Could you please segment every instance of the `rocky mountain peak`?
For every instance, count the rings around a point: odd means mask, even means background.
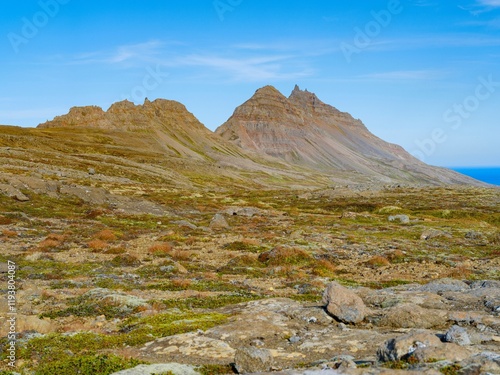
[[[134,103],[127,100],[124,100],[119,102],[113,103],[107,111],[107,113],[120,113],[129,112],[133,111],[137,107]]]
[[[276,96],[285,98],[282,93],[273,86],[271,85],[267,85],[255,91],[254,97],[263,96]]]
[[[120,101],[112,104],[106,112],[101,107],[95,106],[72,107],[66,115],[59,116],[38,126],[40,128],[69,127],[111,129],[115,129],[132,131],[136,129],[157,129],[164,126],[181,128],[186,126],[204,129],[203,125],[189,112],[183,104],[172,100],[158,99],[151,101],[146,98],[143,105],[136,105],[132,102],[127,100]]]

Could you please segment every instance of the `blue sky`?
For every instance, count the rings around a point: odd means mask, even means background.
[[[491,166],[500,164],[500,0],[469,0],[447,1],[420,0],[356,1],[308,0],[123,0],[119,1],[71,0],[1,0],[0,9],[0,124],[33,126],[66,112],[71,106],[98,105],[106,109],[114,102],[127,98],[141,104],[145,97],[179,100],[212,131],[231,115],[235,107],[245,101],[260,87],[271,83],[288,97],[295,84],[314,92],[324,101],[361,119],[371,131],[381,138],[398,144],[430,164],[448,166]]]

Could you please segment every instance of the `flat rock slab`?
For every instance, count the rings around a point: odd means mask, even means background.
[[[191,364],[205,364],[209,363],[216,364],[227,364],[233,362],[236,351],[228,344],[222,341],[207,337],[200,332],[193,332],[182,334],[158,339],[151,342],[147,343],[139,350],[140,358],[146,360],[160,362],[168,362],[172,361]]]
[[[128,369],[113,373],[112,375],[151,375],[167,373],[172,373],[176,375],[200,375],[200,372],[196,371],[194,366],[190,366],[176,363],[170,363],[166,364],[140,365],[134,368]]]

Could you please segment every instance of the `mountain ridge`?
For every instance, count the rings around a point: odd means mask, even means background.
[[[274,87],[269,85],[258,89],[252,97],[236,108],[232,116],[214,132],[205,127],[183,104],[172,100],[158,99],[137,105],[127,100],[114,103],[105,111],[99,106],[72,107],[68,113],[41,124],[37,128],[20,132],[26,137],[35,137],[37,140],[23,141],[18,144],[37,144],[66,153],[72,150],[85,150],[80,155],[90,152],[109,154],[115,152],[125,155],[134,155],[134,162],[145,160],[169,171],[169,184],[194,179],[208,185],[214,181],[228,181],[249,186],[255,183],[259,186],[323,186],[333,184],[388,184],[397,183],[438,185],[455,184],[480,184],[480,182],[446,169],[428,166],[409,155],[402,147],[385,142],[371,133],[362,121],[323,102],[313,93],[295,86],[288,98]],[[3,138],[0,130],[0,145],[10,143]],[[97,151],[87,144],[98,143]]]

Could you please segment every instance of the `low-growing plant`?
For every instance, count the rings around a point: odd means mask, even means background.
[[[99,239],[94,239],[96,240],[91,240],[87,245],[90,249],[96,252],[100,252],[110,247],[108,243],[104,241]]]
[[[333,277],[335,273],[336,269],[336,267],[333,263],[328,260],[324,259],[319,259],[314,265],[312,270],[312,274],[317,276],[324,277]]]
[[[110,242],[113,242],[117,240],[117,236],[116,235],[113,231],[109,229],[106,229],[99,232],[94,235],[94,239]]]
[[[155,256],[162,257],[169,255],[172,251],[173,247],[170,243],[166,242],[162,242],[164,243],[157,243],[151,246],[148,250],[148,252]]]
[[[93,355],[88,355],[69,357],[40,365],[35,371],[35,375],[73,374],[88,375],[108,375],[126,369],[135,367],[146,362],[133,359],[126,359],[113,355],[101,354],[99,355],[95,354]]]
[[[9,238],[17,237],[18,235],[18,233],[14,231],[6,229],[5,229],[3,230],[2,231],[2,235]]]
[[[386,266],[390,265],[390,263],[388,259],[382,256],[376,255],[377,256],[373,256],[372,258],[365,262],[365,265],[369,267],[377,268]]]
[[[122,254],[115,257],[110,261],[110,265],[114,267],[135,267],[140,265],[141,263],[139,259],[135,256],[130,254]]]

